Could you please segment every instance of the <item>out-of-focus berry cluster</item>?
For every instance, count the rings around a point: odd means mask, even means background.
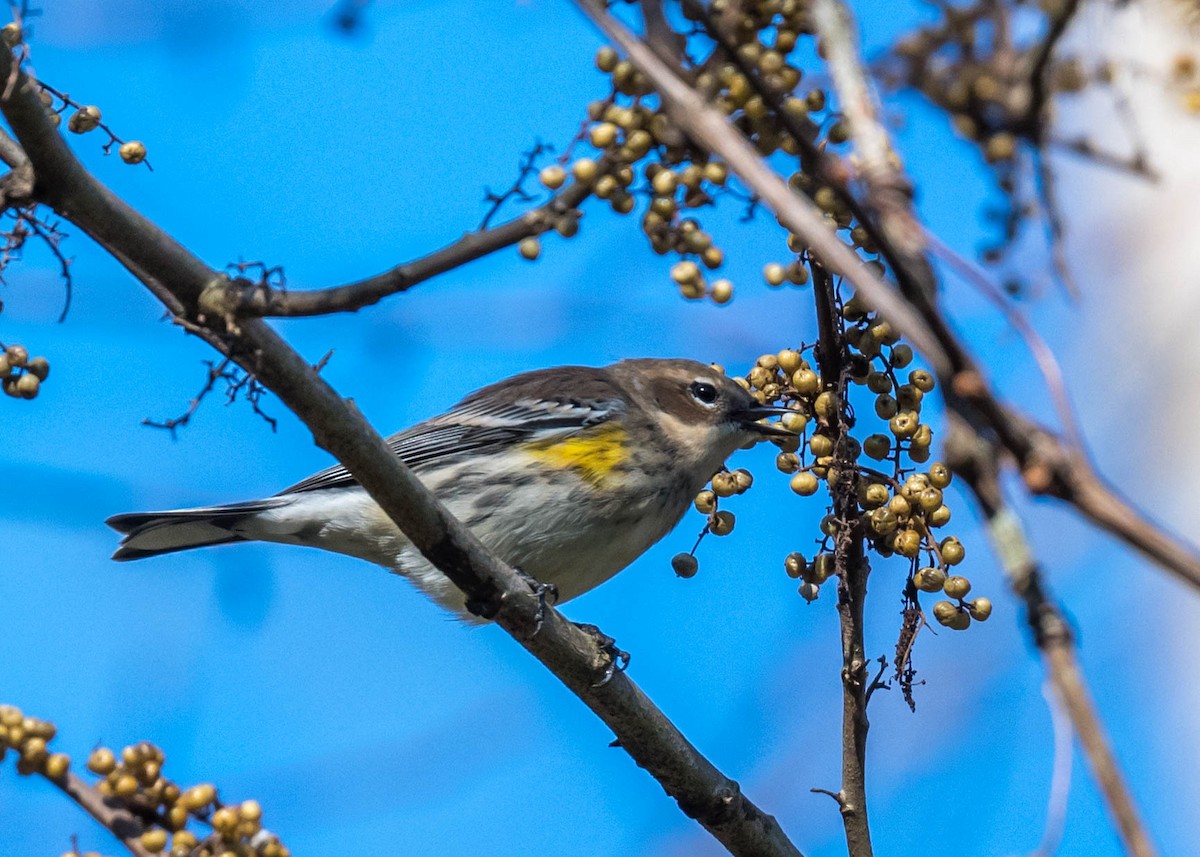
[[[96,747],[87,758],[86,770],[100,778],[93,785],[81,784],[126,809],[143,825],[137,840],[146,851],[178,857],[288,857],[289,851],[275,835],[262,828],[262,809],[254,799],[232,804],[221,801],[216,788],[208,782],[183,788],[163,775],[164,751],[146,741],[124,747],[119,754],[105,746]],[[63,753],[51,752],[48,743],[55,737],[56,729],[52,723],[27,716],[13,705],[0,705],[0,761],[9,750],[16,752],[18,772],[24,775],[40,774],[64,787],[71,772],[71,758]],[[81,857],[77,851],[70,851],[62,857]]]

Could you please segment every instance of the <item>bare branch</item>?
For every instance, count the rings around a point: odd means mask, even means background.
[[[570,213],[590,195],[592,185],[576,181],[567,185],[544,204],[500,225],[470,233],[440,250],[372,277],[344,285],[303,291],[274,289],[240,279],[230,282],[222,301],[237,318],[314,316],[342,312],[353,312],[409,289],[431,278],[552,229],[560,218]]]
[[[1002,295],[986,274],[943,242],[934,233],[926,231],[926,237],[933,252],[963,278],[970,283],[1001,312],[1022,338],[1038,366],[1043,377],[1069,444],[1077,450],[1085,449],[1082,432],[1070,401],[1061,367],[1049,346],[1019,310]]]
[[[1128,853],[1137,857],[1152,857],[1156,853],[1145,830],[1091,698],[1085,678],[1075,656],[1073,634],[1057,605],[1048,597],[1039,568],[1025,538],[1019,518],[1006,505],[1000,488],[994,447],[976,433],[960,418],[951,416],[951,436],[946,445],[947,460],[969,485],[986,517],[988,531],[1011,588],[1024,603],[1033,640],[1040,650],[1047,674],[1070,719]]]
[[[933,287],[933,278],[925,258],[925,234],[912,210],[912,184],[897,166],[898,160],[888,135],[878,118],[878,98],[862,64],[858,49],[858,37],[852,14],[843,0],[813,0],[813,18],[838,96],[838,104],[845,117],[859,163],[860,173],[868,188],[868,206],[877,214],[880,228],[889,246],[903,258],[906,265],[922,267],[927,272],[918,280],[929,287]],[[937,299],[934,290],[928,287],[923,297],[932,304]]]
[[[516,571],[489,554],[474,535],[452,516],[389,448],[356,409],[327,384],[311,366],[260,319],[241,319],[234,330],[218,326],[225,316],[205,314],[207,325],[200,324],[201,308],[212,304],[211,290],[226,291],[228,281],[100,184],[81,166],[47,119],[32,81],[16,67],[11,56],[0,51],[0,77],[15,74],[14,92],[0,107],[35,166],[43,200],[90,235],[150,289],[195,332],[256,377],[308,425],[318,445],[334,454],[423,554],[464,592],[482,615],[492,618],[553,672],[616,733],[618,744],[657,780],[688,815],[696,819],[735,855],[800,855],[773,819],[742,795],[738,783],[724,776],[690,743],[623,672],[600,685],[596,681],[612,664],[590,636],[542,602]]]

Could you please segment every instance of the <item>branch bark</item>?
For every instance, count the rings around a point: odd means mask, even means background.
[[[834,566],[838,577],[837,597],[842,655],[843,714],[842,723],[842,783],[837,798],[844,826],[849,857],[870,857],[873,853],[870,835],[866,787],[866,746],[869,727],[867,701],[872,685],[865,645],[864,611],[870,567],[865,555],[860,511],[855,486],[857,474],[855,457],[849,453],[845,412],[847,378],[845,354],[832,276],[815,262],[811,267],[819,335],[817,350],[823,388],[837,391],[840,406],[829,428],[834,444],[834,458],[838,476],[830,485],[834,514],[838,527],[834,540]]]
[[[912,209],[912,184],[897,166],[898,158],[878,117],[878,97],[866,73],[859,55],[857,30],[852,13],[843,0],[814,0],[812,11],[821,46],[838,96],[838,105],[846,120],[859,165],[859,173],[867,188],[866,207],[878,222],[878,229],[895,259],[894,267],[918,272],[912,281],[921,287],[920,292],[909,294],[910,300],[920,300],[932,307],[936,302],[936,281],[926,255],[925,234]]]
[[[239,320],[224,299],[229,281],[120,199],[86,171],[46,117],[32,80],[16,67],[11,53],[0,51],[0,78],[15,76],[15,87],[0,109],[34,166],[36,198],[87,233],[150,289],[185,326],[252,373],[309,427],[318,445],[335,455],[425,556],[564,683],[615,732],[618,744],[657,780],[687,814],[698,821],[733,854],[800,857],[773,817],[764,813],[690,743],[623,672],[600,684],[612,661],[598,646],[596,640],[540,601],[515,571],[488,554],[471,532],[453,518],[393,453],[352,404],[342,398],[261,319]]]
[[[994,447],[959,418],[952,416],[951,433],[947,445],[947,461],[968,484],[985,516],[989,533],[1011,589],[1024,604],[1032,637],[1042,656],[1044,667],[1060,702],[1066,710],[1127,852],[1134,857],[1152,857],[1156,854],[1091,697],[1085,677],[1076,659],[1073,634],[1059,608],[1047,594],[1039,565],[1035,561],[1017,516],[1006,506],[1000,487]]]
[[[592,185],[575,181],[561,190],[548,202],[500,225],[467,234],[451,244],[426,256],[400,265],[376,276],[345,285],[309,290],[280,290],[239,280],[230,282],[222,302],[239,318],[316,316],[342,312],[355,312],[443,273],[552,229],[557,218],[572,211],[589,196]]]
[[[154,857],[141,843],[140,836],[147,828],[143,820],[114,800],[108,800],[75,773],[69,771],[62,780],[47,779],[115,836],[134,857]]]

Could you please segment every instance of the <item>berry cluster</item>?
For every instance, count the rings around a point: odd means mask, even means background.
[[[950,600],[939,601],[932,610],[934,618],[945,627],[960,630],[991,615],[991,603],[985,598],[966,600],[972,584],[964,577],[950,573],[966,556],[961,540],[952,535],[935,538],[935,531],[948,524],[952,516],[943,494],[953,475],[944,463],[930,462],[933,431],[922,419],[923,400],[936,387],[932,373],[912,366],[913,354],[884,319],[868,311],[853,297],[841,306],[838,335],[845,348],[845,377],[836,385],[826,383],[805,356],[811,348],[789,349],[760,356],[746,376],[734,380],[763,404],[779,404],[789,409],[780,422],[797,436],[771,439],[779,448],[776,469],[790,476],[790,489],[800,496],[813,496],[824,487],[846,486],[855,492],[859,520],[841,523],[831,512],[822,520],[820,548],[810,561],[800,552],[791,552],[783,561],[788,576],[801,581],[799,593],[810,602],[818,598],[821,586],[837,573],[831,544],[842,526],[851,526],[879,557],[901,556],[910,563],[904,597],[918,610],[920,593],[944,593]],[[695,500],[696,510],[709,517],[705,530],[720,535],[733,529],[733,514],[717,508],[720,499],[744,492],[754,483],[749,471],[719,472]],[[849,432],[861,422],[850,400],[861,398],[869,394],[874,416],[882,429],[859,439]],[[690,578],[698,570],[694,553],[676,555],[673,564],[677,574]]]
[[[6,395],[16,398],[31,399],[36,398],[40,391],[41,384],[47,379],[50,371],[50,364],[45,357],[29,357],[28,350],[23,346],[16,344],[5,347],[0,343],[0,387]]]
[[[725,536],[733,531],[736,521],[735,515],[729,511],[717,508],[721,499],[745,493],[753,485],[753,475],[746,468],[733,471],[723,470],[714,475],[710,482],[710,487],[700,492],[694,500],[694,508],[708,518],[699,540],[690,553],[678,553],[672,560],[673,569],[678,576],[687,578],[695,575],[698,569],[698,562],[694,553],[704,535],[710,533],[716,536]]]
[[[93,786],[98,794],[110,801],[119,803],[143,823],[138,842],[147,852],[178,857],[288,857],[289,851],[275,836],[262,828],[260,804],[250,799],[239,804],[222,804],[213,785],[204,783],[185,789],[161,775],[165,757],[161,749],[145,741],[126,747],[118,754],[103,745],[91,751],[85,768],[102,778]],[[0,705],[0,761],[10,748],[18,753],[17,769],[22,775],[40,774],[54,782],[64,784],[69,775],[71,759],[64,753],[50,752],[47,744],[57,734],[54,724],[25,715],[12,705]],[[198,822],[212,829],[200,836],[188,826]],[[82,857],[73,850],[62,857]]]
[[[592,193],[623,215],[635,211],[639,195],[646,200],[640,224],[654,251],[684,257],[671,268],[671,277],[683,296],[694,301],[705,297],[720,305],[733,299],[734,285],[723,277],[707,283],[705,273],[722,267],[725,255],[695,217],[685,213],[711,205],[722,195],[743,198],[752,213],[756,203],[728,185],[728,167],[693,145],[660,108],[643,74],[607,46],[597,52],[595,65],[611,79],[610,96],[588,106],[590,124],[580,136],[602,155],[599,159],[581,157],[568,166],[554,165],[542,170],[541,181],[547,188],[557,189],[570,173],[576,181],[589,185]],[[815,87],[800,96],[793,95],[804,75],[792,56],[803,38],[813,33],[805,4],[793,0],[741,3],[733,24],[739,47],[735,58],[713,43],[708,58],[688,62],[697,87],[767,156],[779,150],[795,156],[844,143],[848,136],[842,123],[829,113],[825,91]],[[839,208],[838,194],[800,170],[792,178],[793,185],[819,200],[834,228],[852,229],[851,217]],[[773,109],[763,92],[778,93],[786,118]],[[791,283],[804,284],[803,266],[791,266]],[[720,17],[723,4],[718,0],[708,14]],[[532,241],[521,252],[530,259],[536,245]],[[797,124],[803,128],[803,144],[793,132]],[[683,13],[699,15],[699,10],[686,4]],[[775,284],[790,279],[783,273]],[[837,160],[831,150],[825,157]]]
[[[67,95],[44,83],[39,82],[39,97],[46,109],[52,123],[56,126],[61,124],[63,116],[69,114],[67,121],[67,128],[71,133],[83,135],[98,129],[108,136],[108,140],[103,145],[103,151],[108,155],[116,145],[119,156],[124,163],[133,165],[144,163],[150,168],[145,144],[137,140],[124,141],[114,133],[109,126],[103,123],[101,110],[98,106],[80,104]]]
[[[183,788],[161,775],[165,757],[161,749],[147,742],[124,747],[119,756],[107,747],[99,747],[92,751],[87,762],[88,770],[104,778],[95,786],[102,796],[120,798],[136,813],[153,821],[141,837],[141,845],[153,853],[165,852],[175,857],[227,857],[288,857],[289,851],[275,836],[264,831],[261,823],[262,809],[256,801],[250,800],[237,804],[222,804],[213,784],[205,783]],[[204,822],[212,828],[211,834],[201,837],[187,827],[194,821]]]

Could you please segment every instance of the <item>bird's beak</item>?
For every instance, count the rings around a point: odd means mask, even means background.
[[[787,437],[796,437],[795,433],[783,427],[777,423],[763,423],[758,421],[771,416],[784,415],[792,412],[789,408],[761,405],[754,405],[732,414],[733,420],[746,430],[766,436]]]

